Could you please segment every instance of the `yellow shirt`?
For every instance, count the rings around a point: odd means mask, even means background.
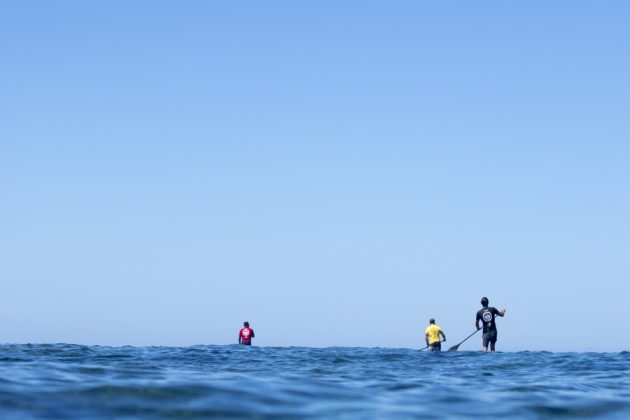
[[[438,334],[442,332],[442,329],[438,326],[434,324],[431,324],[430,326],[426,328],[425,333],[425,335],[429,335],[429,343],[431,344],[436,342],[440,342],[440,338]]]

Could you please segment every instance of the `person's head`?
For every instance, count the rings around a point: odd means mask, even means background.
[[[487,307],[489,305],[489,301],[487,297],[482,297],[481,301],[481,305],[484,307]]]
[[[432,318],[429,320],[430,324],[435,324],[435,319]]]
[[[243,325],[245,326],[243,327],[249,327],[249,322],[245,321]]]

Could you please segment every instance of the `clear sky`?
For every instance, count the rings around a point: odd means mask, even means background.
[[[418,347],[430,316],[445,329],[450,346],[474,331],[474,318],[482,295],[509,312],[500,322],[498,350],[616,351],[630,349],[630,7],[627,1],[430,2],[426,1],[11,1],[0,4],[0,342],[63,342],[111,345],[178,345],[234,343],[243,321],[251,321],[258,345]],[[461,349],[480,349],[479,335]]]

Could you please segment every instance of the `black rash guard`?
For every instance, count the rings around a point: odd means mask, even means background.
[[[482,321],[483,325],[483,334],[488,333],[492,331],[493,332],[497,331],[496,327],[495,318],[498,315],[500,315],[499,311],[493,307],[485,307],[477,312],[476,319],[478,321]]]

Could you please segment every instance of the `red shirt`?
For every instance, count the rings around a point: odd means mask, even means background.
[[[254,330],[246,327],[247,328],[242,328],[239,333],[239,336],[241,340],[241,344],[251,344],[251,338],[254,337]]]

